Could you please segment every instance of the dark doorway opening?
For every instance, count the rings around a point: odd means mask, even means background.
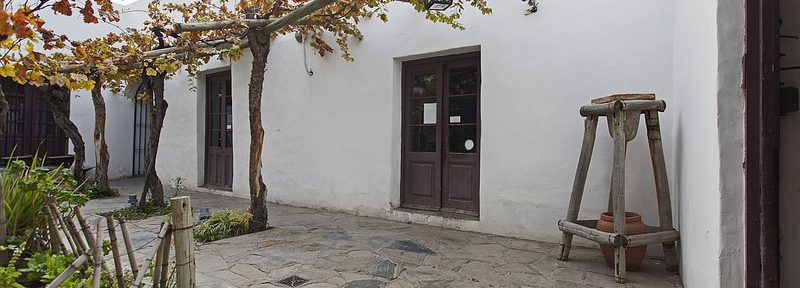
[[[403,63],[402,96],[402,137],[401,206],[408,208],[459,213],[477,216],[479,211],[480,108],[480,53],[472,53],[426,59]]]
[[[133,139],[132,177],[143,176],[145,171],[145,158],[147,150],[151,125],[150,120],[150,106],[147,102],[137,99],[134,103],[134,116]]]
[[[232,88],[230,71],[208,75],[206,79],[206,132],[205,185],[209,187],[230,190],[232,186],[233,140]]]
[[[9,111],[6,118],[6,125],[3,133],[0,137],[0,157],[10,157],[12,153],[16,157],[27,157],[38,152],[40,156],[54,157],[67,155],[68,141],[66,135],[55,123],[51,112],[44,97],[39,89],[30,85],[20,85],[9,79],[1,79],[4,93],[9,104]]]

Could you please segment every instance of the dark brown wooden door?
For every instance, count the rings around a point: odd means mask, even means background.
[[[6,127],[2,127],[4,131],[0,137],[0,156],[5,157],[11,156],[12,152],[16,156],[23,156],[32,155],[38,152],[40,156],[47,155],[48,157],[63,156],[67,154],[67,138],[64,133],[55,123],[52,115],[40,90],[32,85],[21,85],[5,78],[0,80],[9,105],[9,111],[6,118]]]
[[[479,214],[479,188],[480,114],[479,107],[480,73],[478,53],[435,58],[405,63],[403,71],[403,144],[401,182],[401,202],[404,207],[437,211],[441,210],[475,215]]]
[[[207,77],[206,90],[207,97],[206,130],[206,149],[205,182],[207,186],[218,188],[229,189],[232,187],[232,167],[233,157],[232,146],[233,142],[232,101],[232,96],[231,77],[229,71],[224,73],[214,74]]]

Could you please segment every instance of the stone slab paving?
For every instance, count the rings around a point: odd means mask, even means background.
[[[654,259],[646,259],[641,271],[629,273],[629,283],[621,286],[613,281],[613,271],[606,266],[598,249],[579,248],[573,249],[571,262],[563,262],[556,259],[557,244],[532,241],[350,215],[318,210],[270,204],[270,224],[275,227],[263,232],[230,238],[198,246],[196,253],[198,287],[291,287],[280,281],[291,276],[297,276],[308,281],[297,287],[317,288],[328,287],[367,288],[378,287],[394,288],[409,287],[682,287],[679,276],[665,271],[661,262]],[[249,200],[227,197],[208,193],[188,191],[182,194],[190,196],[194,207],[209,207],[212,211],[222,209],[246,209]],[[127,179],[113,182],[116,187],[123,188],[121,197],[91,201],[85,211],[99,212],[126,205],[126,194],[137,193],[141,187],[141,179]],[[135,248],[144,245],[136,259],[144,259],[143,251],[151,251],[147,242],[156,234],[161,218],[156,217],[135,222],[130,223]]]

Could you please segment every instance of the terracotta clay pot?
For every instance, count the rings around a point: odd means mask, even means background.
[[[639,270],[642,262],[645,256],[646,246],[637,246],[635,247],[628,247],[626,251],[626,270],[631,271]],[[632,212],[626,212],[625,223],[626,221],[626,234],[631,235],[641,234],[645,232],[646,228],[639,214]],[[603,212],[599,221],[598,219],[596,228],[600,231],[614,233],[614,218],[612,212]],[[600,248],[603,255],[608,266],[612,268],[614,267],[614,247],[610,245],[600,245]]]

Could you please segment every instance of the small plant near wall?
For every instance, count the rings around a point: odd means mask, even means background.
[[[186,179],[181,176],[176,176],[171,179],[171,184],[173,191],[173,198],[179,196],[180,192],[184,189],[184,185],[183,184],[185,180]]]
[[[249,223],[253,215],[246,211],[239,211],[223,210],[212,214],[209,218],[194,228],[194,238],[196,242],[201,243],[210,242],[241,235],[248,233]]]
[[[107,186],[98,185],[95,183],[85,185],[85,189],[83,189],[83,193],[90,199],[94,199],[111,198],[119,196],[119,190],[117,189],[111,188]]]
[[[167,204],[166,206],[146,205],[142,207],[138,206],[132,206],[121,208],[107,212],[99,213],[97,214],[104,217],[110,215],[114,217],[114,219],[127,220],[141,220],[149,218],[155,216],[160,216],[169,214],[171,210],[170,206]]]

